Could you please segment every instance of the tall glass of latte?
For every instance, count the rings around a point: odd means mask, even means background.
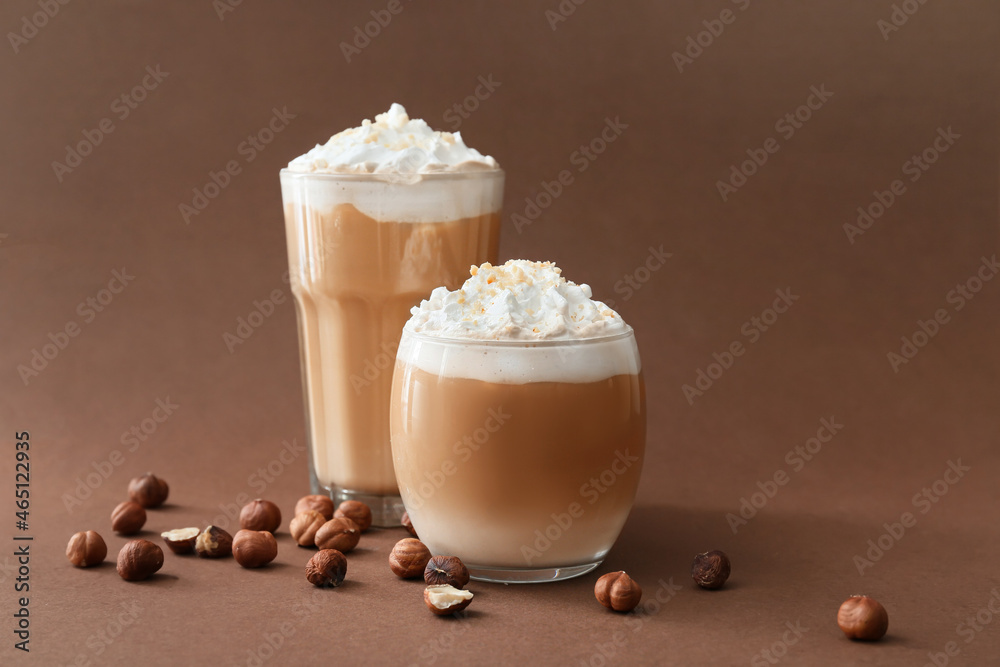
[[[329,494],[336,502],[351,498],[369,503],[377,526],[397,525],[403,510],[393,470],[389,434],[389,402],[392,372],[400,333],[412,307],[439,285],[460,286],[469,266],[496,258],[504,175],[493,159],[465,146],[459,134],[434,132],[421,120],[410,120],[401,106],[394,104],[390,110],[359,127],[336,134],[329,142],[292,161],[280,175],[284,203],[291,286],[296,306],[313,492]]]
[[[416,309],[406,325],[398,351],[392,389],[391,432],[395,470],[402,498],[417,534],[434,554],[460,556],[475,579],[512,583],[547,581],[577,576],[597,567],[614,544],[632,507],[644,458],[645,438],[644,386],[634,333],[616,312],[591,297],[590,287],[565,281],[553,264],[511,260],[502,266],[473,266],[473,276],[458,290],[438,289]]]

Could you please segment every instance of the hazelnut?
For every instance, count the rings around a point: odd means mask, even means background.
[[[107,547],[102,537],[96,531],[88,531],[75,533],[69,541],[66,550],[66,556],[72,564],[78,567],[89,567],[103,562],[107,554]]]
[[[878,601],[863,595],[849,597],[840,607],[837,616],[838,625],[847,637],[851,639],[873,641],[881,639],[886,633],[888,626],[888,616],[886,610]]]
[[[228,556],[232,554],[232,548],[233,538],[229,533],[219,527],[210,525],[203,530],[196,538],[195,549],[198,556],[208,558],[219,558]]]
[[[409,516],[408,512],[404,512],[401,518],[401,524],[414,538],[418,538],[417,532],[413,526]]]
[[[470,577],[468,569],[458,557],[452,556],[433,556],[428,562],[424,571],[424,579],[429,586],[448,585],[461,589],[469,582]]]
[[[327,520],[332,519],[334,514],[334,505],[332,499],[327,496],[321,495],[308,495],[299,499],[295,507],[294,514],[297,515],[303,512],[310,510],[318,512]]]
[[[721,588],[730,576],[731,566],[730,560],[724,552],[717,550],[713,550],[696,556],[693,562],[691,571],[694,582],[703,588],[712,590]]]
[[[193,553],[196,541],[200,531],[197,527],[189,527],[187,528],[175,529],[161,533],[161,537],[172,552],[176,554],[188,554]]]
[[[370,527],[372,523],[372,512],[368,505],[360,501],[354,500],[346,500],[341,503],[334,513],[334,518],[342,517],[350,519],[356,523],[362,533],[367,531]]]
[[[128,486],[128,494],[130,499],[145,508],[153,508],[161,506],[166,500],[169,494],[169,485],[164,481],[151,473],[147,473],[131,480]]]
[[[419,577],[423,574],[431,556],[429,549],[419,540],[412,538],[405,538],[396,543],[389,556],[389,564],[391,569],[398,577],[406,579]]]
[[[240,514],[240,527],[247,530],[275,532],[281,524],[281,514],[279,508],[271,501],[257,499],[252,501],[243,507]]]
[[[136,539],[128,542],[122,547],[117,560],[117,571],[122,578],[128,581],[139,581],[147,578],[156,572],[162,567],[164,559],[163,553],[159,546],[145,539]]]
[[[136,502],[130,501],[124,501],[115,507],[111,515],[112,529],[117,533],[124,535],[132,535],[140,531],[146,521],[146,513],[144,508]]]
[[[437,615],[450,615],[465,609],[470,603],[473,596],[472,592],[446,585],[432,585],[425,588],[423,595],[425,603],[432,612]]]
[[[345,577],[347,565],[347,560],[340,551],[332,549],[324,549],[313,555],[308,562],[305,569],[306,577],[309,582],[318,587],[337,587],[342,583]]]
[[[291,521],[289,525],[289,532],[299,546],[308,547],[315,545],[315,538],[318,530],[325,524],[327,520],[320,512],[313,510],[306,510],[296,515]]]
[[[635,608],[641,600],[642,592],[641,587],[623,571],[607,573],[599,578],[595,586],[595,597],[604,607],[620,612],[628,612]]]
[[[356,523],[347,517],[337,517],[325,523],[317,530],[315,537],[315,545],[323,550],[334,549],[343,553],[349,552],[356,547],[360,539],[360,530]]]
[[[232,543],[232,552],[237,562],[244,568],[256,568],[264,566],[274,560],[277,555],[277,543],[273,535],[266,531],[253,531],[244,529],[237,532]]]

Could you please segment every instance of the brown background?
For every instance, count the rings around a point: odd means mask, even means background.
[[[0,417],[4,437],[2,535],[13,537],[13,432],[29,430],[32,449],[31,657],[13,650],[13,547],[0,547],[1,661],[40,664],[243,664],[284,626],[288,637],[266,664],[370,663],[747,664],[781,642],[788,622],[808,629],[783,658],[789,664],[922,664],[954,640],[962,651],[950,664],[986,664],[1000,652],[998,618],[963,636],[959,625],[985,607],[999,582],[997,280],[957,312],[945,297],[997,250],[997,72],[1000,11],[991,0],[928,2],[886,41],[875,23],[893,13],[891,1],[753,1],[745,11],[725,0],[654,3],[587,2],[552,30],[544,14],[558,3],[410,2],[350,64],[338,47],[386,3],[242,3],[220,20],[211,2],[151,3],[124,1],[65,5],[19,52],[0,47],[3,217],[0,226]],[[649,390],[648,458],[636,506],[619,542],[597,573],[569,582],[525,588],[475,584],[476,599],[465,620],[441,620],[423,609],[418,585],[394,580],[383,563],[399,531],[371,533],[350,560],[349,585],[318,595],[312,612],[300,613],[313,594],[300,572],[307,556],[282,535],[279,559],[268,571],[243,571],[233,563],[168,558],[161,575],[143,585],[121,582],[111,565],[80,572],[63,558],[64,543],[75,530],[98,529],[114,554],[125,540],[110,534],[108,514],[135,473],[155,470],[172,484],[171,506],[150,516],[149,532],[215,520],[242,494],[270,497],[287,512],[308,487],[302,453],[267,484],[255,472],[277,460],[285,441],[304,444],[294,313],[288,300],[231,355],[221,337],[283,282],[286,259],[277,172],[290,158],[395,102],[445,130],[444,112],[474,92],[480,75],[501,83],[460,128],[470,144],[497,158],[508,173],[501,255],[553,260],[615,305],[637,331]],[[864,235],[849,243],[842,226],[901,174],[902,163],[931,144],[940,126],[961,137]],[[617,117],[629,128],[531,225],[517,232],[510,217],[571,163],[571,154]],[[599,572],[626,568],[655,600],[662,580],[683,586],[671,600],[632,617],[605,613],[590,592]],[[847,642],[833,620],[841,599],[860,591],[881,599],[891,615],[889,636],[877,646]],[[735,562],[731,584],[716,594],[696,590],[686,574],[694,553],[724,548]],[[781,149],[725,203],[714,184],[772,135]],[[952,318],[897,374],[885,357],[940,307]],[[680,390],[735,339],[748,349],[692,406]],[[725,517],[780,469],[791,473],[788,483],[734,536]],[[727,7],[736,20],[681,74],[670,56]],[[233,158],[243,170],[188,226],[177,209]],[[116,129],[60,183],[50,165],[107,116]],[[831,416],[845,426],[804,469],[793,473],[783,458]],[[789,288],[800,300],[752,345],[739,329],[771,303],[777,288]],[[777,135],[773,124],[821,85],[834,94],[790,140]],[[82,331],[27,385],[16,370],[70,321]],[[853,560],[908,510],[918,522],[861,576]],[[237,151],[241,141],[267,124],[275,106],[296,116],[252,163]],[[76,308],[123,267],[135,280],[88,324]],[[121,121],[109,106],[157,64],[170,75]],[[133,453],[119,439],[166,398],[180,407]],[[957,460],[971,469],[924,515],[911,500]],[[661,246],[673,256],[627,301],[614,285]],[[118,449],[125,461],[70,512],[63,499]],[[0,11],[0,28],[15,32],[38,5],[18,0]],[[108,646],[97,633],[117,633],[122,603],[142,608]]]

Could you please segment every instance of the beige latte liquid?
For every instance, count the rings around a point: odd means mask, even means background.
[[[371,219],[349,203],[317,208],[292,201],[285,210],[291,284],[298,316],[307,422],[314,472],[321,486],[360,494],[395,495],[397,488],[390,449],[389,402],[393,365],[402,327],[414,306],[442,284],[452,289],[462,284],[470,265],[496,259],[500,221],[498,212],[457,219],[428,222],[396,222]]]

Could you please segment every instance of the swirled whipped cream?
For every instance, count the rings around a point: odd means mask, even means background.
[[[288,166],[289,170],[300,172],[416,174],[448,171],[466,171],[499,169],[495,159],[467,146],[459,133],[434,131],[424,120],[410,119],[402,105],[394,103],[387,112],[377,115],[374,121],[366,119],[361,126],[345,130],[331,137],[329,141],[292,160]]]
[[[593,300],[591,288],[585,284],[576,284],[563,278],[559,268],[550,262],[535,262],[524,260],[510,260],[498,267],[487,263],[470,268],[471,277],[458,290],[450,291],[443,287],[435,289],[429,298],[411,310],[412,315],[406,326],[409,330],[449,338],[526,341],[587,339],[608,336],[627,331],[628,327],[619,314],[601,302]]]

